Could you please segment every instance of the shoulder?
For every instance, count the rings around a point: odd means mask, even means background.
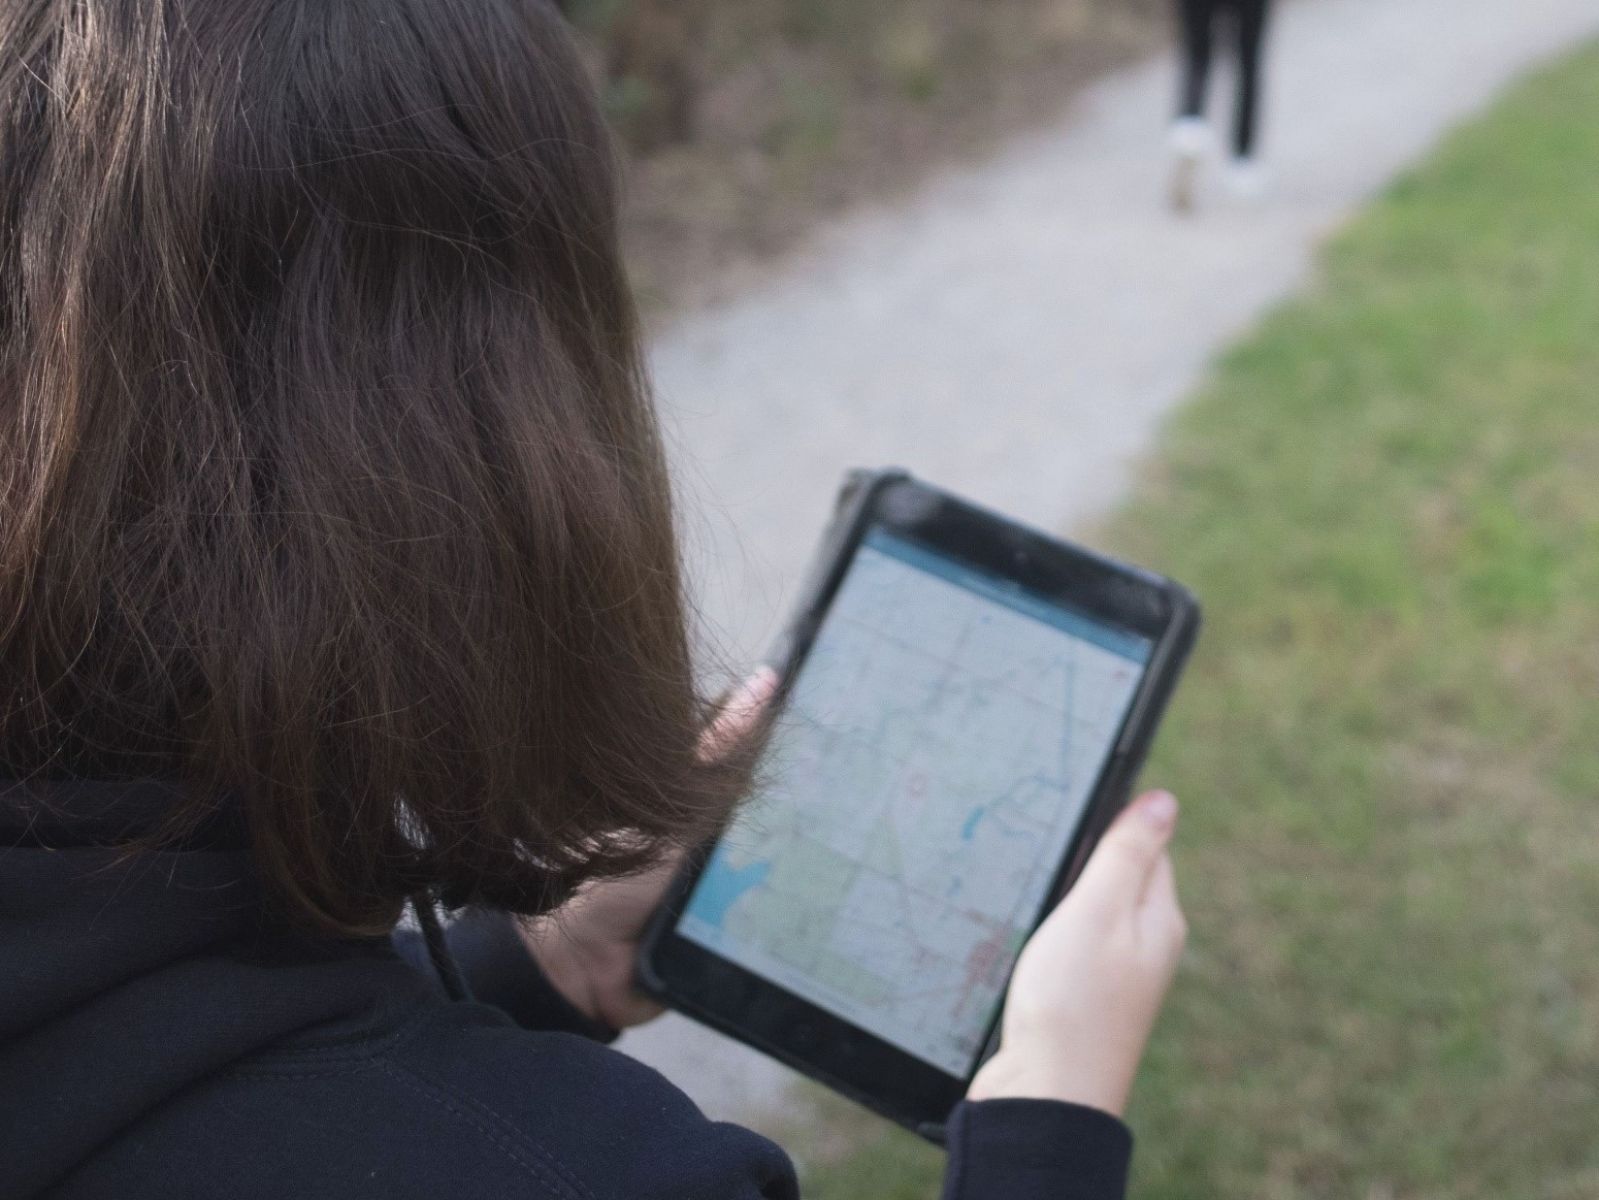
[[[308,1052],[263,1055],[235,1065],[175,1097],[109,1146],[62,1193],[76,1200],[176,1195],[252,1200],[436,1200],[440,1197],[547,1198],[551,1200],[794,1200],[797,1192],[791,1165],[778,1147],[750,1131],[708,1120],[683,1093],[654,1071],[602,1045],[572,1034],[524,1031],[492,1007],[428,1002],[404,1027]]]
[[[792,1166],[779,1147],[746,1129],[708,1120],[681,1090],[650,1068],[605,1045],[568,1033],[531,1033],[505,1021],[495,1011],[471,1005],[447,1005],[414,1038],[388,1055],[386,1071],[396,1086],[413,1091],[418,1101],[451,1114],[452,1122],[508,1152],[513,1149],[555,1173],[582,1200],[610,1197],[712,1200],[795,1196]]]

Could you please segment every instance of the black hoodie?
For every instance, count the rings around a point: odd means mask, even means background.
[[[0,790],[0,1200],[49,1195],[67,1200],[406,1198],[539,1196],[579,1200],[751,1200],[797,1196],[794,1170],[779,1148],[747,1130],[709,1121],[663,1077],[586,1035],[598,1033],[548,987],[504,916],[476,913],[451,928],[450,944],[479,1002],[450,1002],[416,945],[408,941],[312,939],[268,920],[239,830],[220,822],[182,851],[128,853],[111,845],[172,801],[164,784],[52,784],[50,817],[12,788]],[[1112,1200],[1123,1195],[1130,1138],[1118,1121],[1091,1110],[1043,1100],[962,1104],[951,1122],[946,1197],[968,1200]]]

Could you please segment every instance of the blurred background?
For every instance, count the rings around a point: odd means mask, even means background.
[[[893,463],[1048,529],[1082,538],[1182,579],[1205,600],[1210,627],[1147,774],[1185,800],[1177,860],[1194,936],[1129,1116],[1139,1138],[1133,1194],[1142,1198],[1593,1199],[1599,1190],[1599,416],[1599,5],[1582,0],[1280,0],[1269,19],[1258,171],[1249,188],[1229,187],[1230,56],[1219,38],[1208,143],[1174,140],[1178,36],[1173,0],[566,0],[628,159],[628,252],[652,328],[655,376],[677,475],[707,661],[731,675],[756,659],[783,616],[845,468]],[[622,1041],[712,1110],[777,1134],[798,1157],[810,1197],[856,1200],[935,1197],[940,1154],[690,1023],[671,1016]],[[1191,204],[1177,212],[1172,187],[1187,170]]]

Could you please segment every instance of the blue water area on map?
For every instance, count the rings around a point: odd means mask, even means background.
[[[734,868],[728,862],[724,853],[718,850],[709,862],[696,887],[687,913],[720,929],[730,908],[745,893],[763,884],[771,872],[771,862],[762,860],[754,861],[741,868]]]

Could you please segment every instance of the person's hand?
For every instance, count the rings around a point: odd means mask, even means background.
[[[977,1072],[968,1092],[968,1099],[1031,1098],[1063,1100],[1122,1115],[1149,1034],[1175,972],[1187,932],[1167,848],[1177,820],[1176,800],[1166,792],[1142,795],[1105,834],[1075,886],[1032,936],[1020,955],[1009,987],[997,1053]]]
[[[681,862],[681,855],[674,855],[648,871],[635,876],[600,882],[583,888],[556,913],[520,925],[524,942],[553,986],[585,1016],[611,1028],[622,1029],[648,1021],[661,1013],[662,1007],[636,989],[635,966],[641,938]],[[722,707],[701,740],[700,754],[711,761],[726,753],[753,732],[777,685],[777,675],[768,667],[754,673]]]

